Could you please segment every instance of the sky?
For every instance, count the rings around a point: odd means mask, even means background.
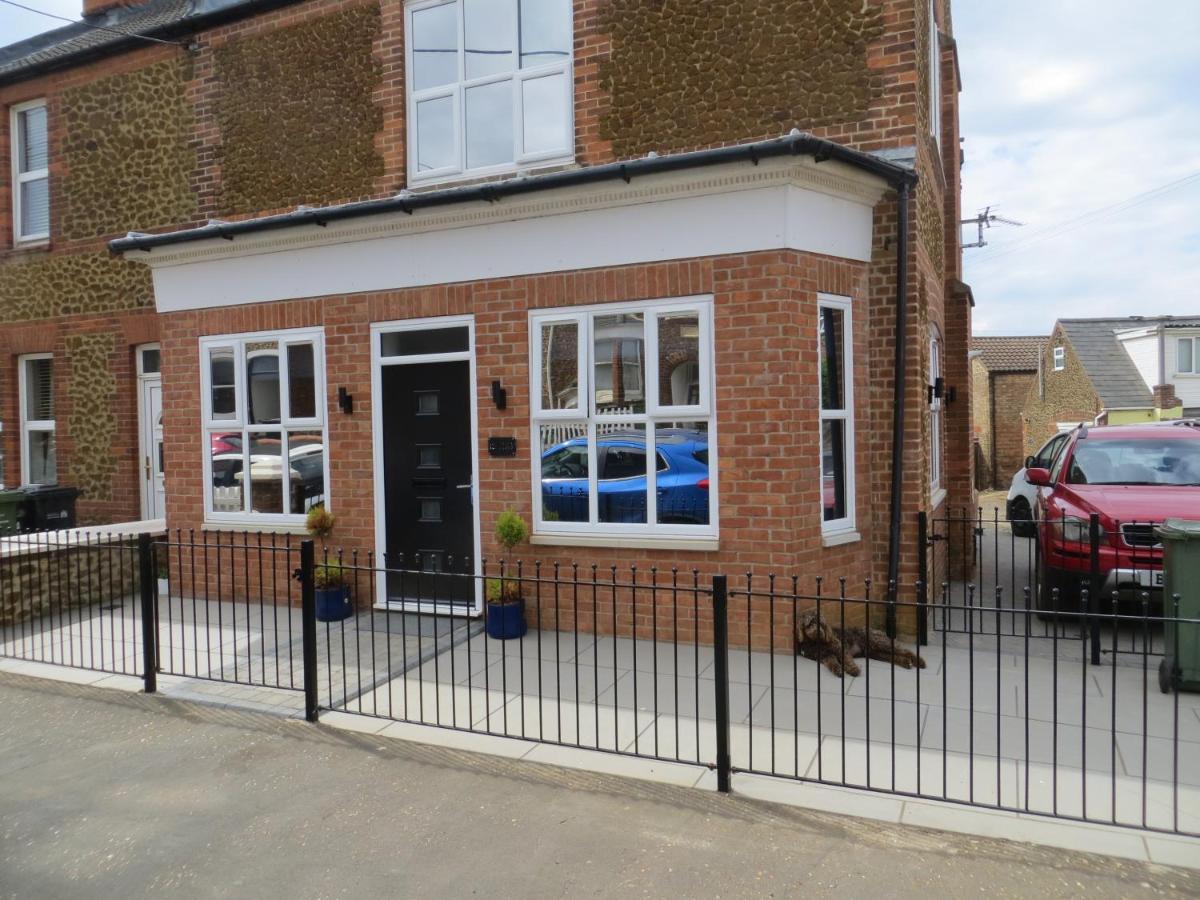
[[[1200,0],[1149,0],[1137,9],[1124,0],[955,0],[953,18],[962,71],[963,219],[991,206],[997,214],[1026,223],[1021,227],[997,225],[985,232],[988,247],[964,250],[965,280],[972,285],[976,301],[974,328],[976,334],[1046,334],[1058,317],[1200,313]],[[0,3],[0,46],[62,24]],[[82,0],[18,0],[25,4],[74,19]],[[975,241],[975,227],[965,226],[964,241]]]

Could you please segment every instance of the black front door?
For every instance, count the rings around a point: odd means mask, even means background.
[[[470,375],[468,361],[385,366],[382,371],[382,406],[387,568],[406,571],[388,576],[389,599],[431,602],[474,602],[474,521],[471,486],[473,481]]]

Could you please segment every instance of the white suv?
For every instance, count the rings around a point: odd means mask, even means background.
[[[1070,432],[1060,432],[1049,439],[1036,454],[1026,458],[1024,467],[1013,476],[1006,502],[1006,514],[1014,534],[1023,537],[1034,537],[1037,533],[1035,518],[1036,501],[1038,488],[1026,482],[1025,473],[1028,468],[1042,468],[1049,469],[1070,436]]]

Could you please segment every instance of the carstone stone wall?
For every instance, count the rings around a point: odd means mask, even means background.
[[[222,142],[216,154],[222,177],[219,205],[223,213],[278,209],[303,204],[318,204],[371,196],[374,180],[383,173],[383,160],[374,143],[383,126],[383,113],[372,97],[381,80],[381,66],[371,52],[380,28],[380,13],[377,4],[354,8],[258,36],[232,41],[216,51],[216,69],[221,86],[216,109]]]
[[[944,241],[943,218],[940,200],[929,183],[931,179],[927,176],[920,181],[916,189],[916,224],[917,238],[927,254],[936,271],[941,272],[944,266],[945,245]]]
[[[5,628],[46,615],[61,616],[64,609],[114,604],[136,595],[139,588],[136,548],[121,550],[122,544],[108,543],[101,546],[78,546],[10,556],[3,560],[5,588],[0,594],[0,627]]]
[[[54,318],[71,315],[113,313],[153,306],[153,294],[150,270],[145,266],[113,257],[105,250],[55,255],[0,266],[0,323]]]
[[[65,91],[62,96],[63,135],[62,152],[67,172],[60,195],[61,237],[71,240],[152,228],[190,220],[197,215],[197,203],[189,182],[196,167],[196,155],[190,144],[194,117],[185,93],[192,66],[186,59],[176,59],[105,78]]]
[[[728,0],[721,2],[686,0],[609,0],[601,12],[601,28],[611,36],[611,54],[600,68],[601,86],[609,95],[609,108],[601,116],[600,137],[611,141],[616,157],[640,156],[652,150],[662,153],[777,136],[797,126],[803,129],[863,119],[883,88],[883,79],[867,66],[867,47],[884,33],[880,5],[856,0]]]
[[[117,384],[109,362],[115,348],[115,337],[110,333],[69,335],[65,342],[70,368],[68,391],[70,402],[68,426],[74,449],[70,459],[71,483],[80,489],[88,500],[112,500],[112,480],[116,470],[114,451],[117,434],[117,424],[114,412]]]
[[[1044,351],[1043,364],[1044,392],[1040,390],[1035,376],[1025,406],[1025,455],[1034,454],[1046,440],[1058,431],[1056,422],[1071,422],[1090,421],[1101,411],[1100,401],[1083,367],[1073,349],[1060,330],[1056,330]],[[1066,346],[1066,351],[1063,371],[1053,371],[1053,349],[1057,346]]]

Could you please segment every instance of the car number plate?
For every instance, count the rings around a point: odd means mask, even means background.
[[[1164,583],[1164,572],[1161,570],[1157,570],[1152,573],[1152,585],[1155,587],[1163,587]]]

